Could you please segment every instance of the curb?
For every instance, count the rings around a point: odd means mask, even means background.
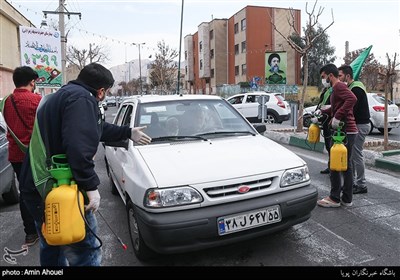
[[[325,146],[323,142],[319,142],[315,144],[308,143],[306,139],[307,133],[307,129],[302,132],[295,132],[294,128],[268,128],[268,125],[266,130],[263,135],[270,139],[280,143],[298,147],[308,150],[315,151],[320,153],[324,153]],[[366,149],[363,150],[365,163],[367,165],[379,168],[386,169],[397,172],[400,172],[400,142],[396,141],[390,141],[388,142],[393,143],[397,146],[399,146],[399,150],[382,151],[382,152]],[[368,146],[373,147],[382,145],[382,139],[368,139],[368,136],[365,145]]]

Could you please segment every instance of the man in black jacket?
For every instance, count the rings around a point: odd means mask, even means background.
[[[99,64],[93,63],[83,67],[76,81],[71,81],[56,92],[43,98],[38,108],[35,126],[28,152],[23,164],[21,173],[22,189],[24,202],[34,218],[40,237],[40,258],[42,266],[62,266],[68,264],[72,266],[98,266],[101,262],[101,251],[100,244],[95,235],[97,228],[97,222],[94,212],[98,209],[100,202],[100,197],[97,187],[100,181],[94,169],[94,158],[100,141],[116,141],[124,139],[131,139],[140,144],[149,144],[152,139],[142,132],[143,127],[131,128],[127,126],[117,126],[102,121],[98,103],[104,99],[114,82],[111,72]],[[80,190],[87,194],[85,209],[85,217],[91,230],[86,227],[86,236],[82,241],[70,245],[56,246],[49,246],[41,233],[40,228],[43,223],[44,203],[46,182],[46,158],[43,154],[55,155],[60,154],[65,154],[72,172],[73,178]],[[40,137],[45,145],[45,151],[39,149]],[[45,182],[42,186],[39,182]]]

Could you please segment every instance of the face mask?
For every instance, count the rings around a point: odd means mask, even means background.
[[[321,81],[323,86],[326,88],[330,87],[331,85],[330,86],[330,82],[329,78],[325,78],[327,79],[322,79]]]

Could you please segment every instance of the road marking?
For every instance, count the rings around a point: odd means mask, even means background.
[[[359,265],[374,260],[374,258],[356,245],[346,240],[346,239],[330,230],[321,224],[313,220],[310,220],[304,223],[293,226],[293,230],[289,233],[297,244],[301,244],[296,250],[313,264],[330,265],[342,265],[346,262],[346,265]]]
[[[368,170],[366,167],[365,172],[367,183],[369,183],[380,186],[393,191],[400,192],[400,187],[398,183],[399,182],[393,182],[394,177],[392,176],[394,175],[389,175],[372,170]],[[326,159],[322,159],[313,157],[313,156],[301,153],[296,151],[296,154],[302,157],[318,162],[325,164],[326,164]]]

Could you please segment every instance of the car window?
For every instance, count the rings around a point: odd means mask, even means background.
[[[122,106],[117,115],[116,119],[114,120],[114,124],[119,125],[121,125],[125,114],[126,108],[127,110],[127,105],[123,105],[125,106]]]
[[[233,97],[227,100],[229,103],[234,104],[242,104],[244,96],[242,95],[240,96]]]
[[[381,104],[385,104],[385,97],[380,95],[373,95],[373,98]],[[394,103],[390,100],[388,100],[388,105],[390,105]]]
[[[253,103],[257,102],[258,96],[260,95],[248,95],[246,99],[246,103]]]
[[[123,120],[122,125],[130,125],[132,116],[133,108],[133,106],[131,105],[127,105],[126,108]]]
[[[223,100],[175,100],[169,101],[143,103],[139,104],[138,114],[135,117],[135,126],[147,126],[145,133],[154,139],[157,138],[165,138],[161,141],[173,141],[173,139],[164,139],[172,136],[191,137],[206,133],[216,134],[212,137],[223,137],[223,135],[214,136],[221,131],[248,131],[254,133],[251,127],[235,109],[230,106]]]
[[[268,95],[264,95],[267,103],[268,101],[269,103],[270,97],[269,95]],[[257,95],[256,97],[256,101],[258,104],[258,100],[260,97],[260,95]]]

